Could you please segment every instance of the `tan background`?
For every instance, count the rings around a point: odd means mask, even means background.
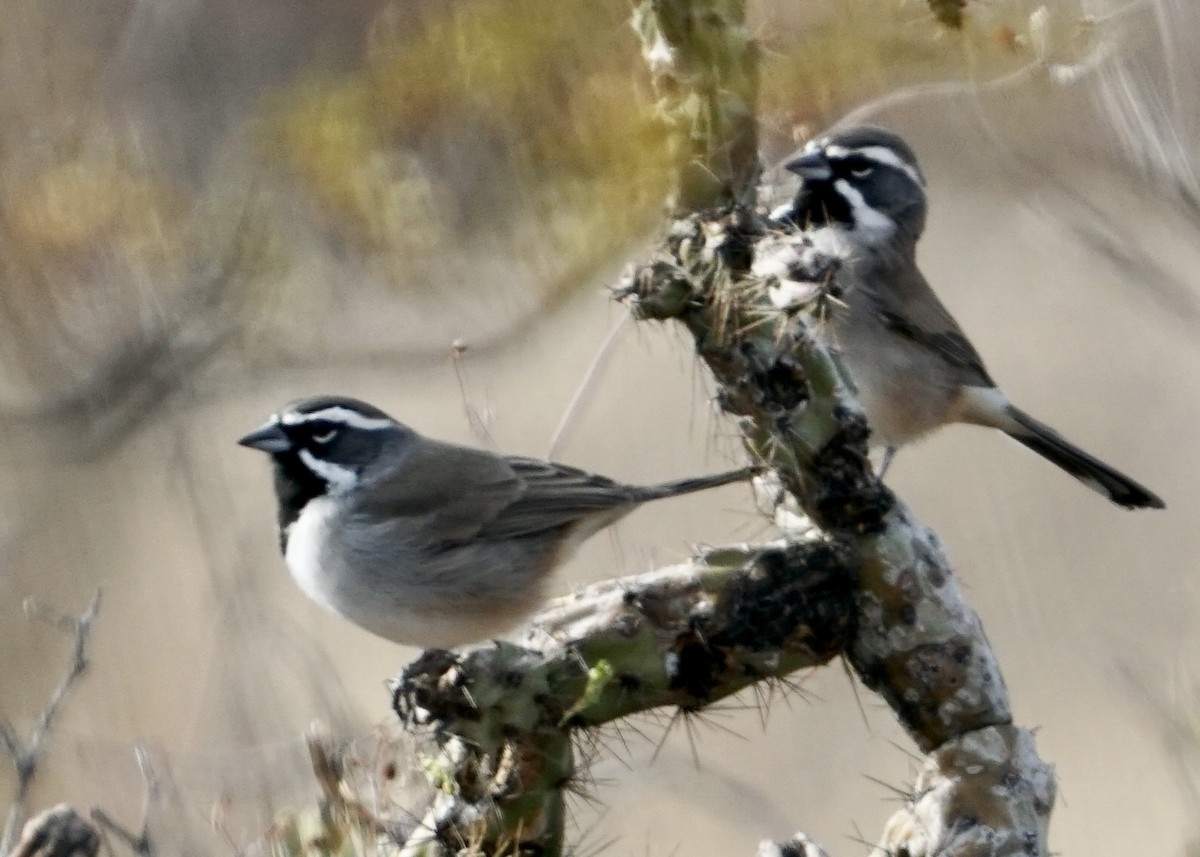
[[[1195,748],[1168,750],[1160,708],[1193,718],[1196,711],[1197,584],[1200,360],[1195,333],[1200,261],[1197,221],[1147,174],[1128,167],[1106,137],[1092,92],[1029,84],[986,98],[917,103],[881,117],[911,139],[928,177],[933,211],[920,262],[1015,401],[1164,496],[1168,511],[1136,514],[1116,509],[1004,438],[965,428],[950,430],[899,456],[889,481],[941,537],[999,653],[1019,723],[1038,728],[1039,751],[1058,768],[1061,786],[1050,839],[1057,852],[1179,854],[1195,831],[1195,797],[1185,787]],[[166,853],[205,841],[210,807],[225,794],[229,835],[245,842],[274,811],[311,800],[298,735],[316,716],[362,732],[389,719],[384,681],[414,654],[373,638],[308,603],[288,579],[276,551],[267,463],[232,442],[286,399],[322,390],[366,397],[431,435],[473,443],[448,347],[452,338],[481,342],[528,311],[520,260],[498,259],[487,275],[501,286],[412,307],[400,296],[347,291],[309,320],[312,364],[236,371],[243,344],[165,403],[143,427],[92,462],[65,461],[55,426],[10,421],[0,521],[0,709],[24,734],[56,678],[66,647],[57,633],[23,621],[19,602],[27,593],[66,608],[81,608],[98,585],[106,591],[92,666],[56,730],[36,805],[63,799],[136,819],[140,790],[131,747],[146,742],[176,786],[186,825],[172,815]],[[836,853],[860,853],[896,805],[895,792],[915,778],[910,745],[882,704],[835,666],[801,678],[802,693],[775,700],[764,714],[749,696],[667,732],[661,718],[645,718],[621,732],[594,770],[603,818],[586,843],[617,837],[613,854],[749,854],[758,839],[804,829]],[[730,428],[711,413],[708,382],[677,331],[648,324],[626,335],[560,457],[615,477],[646,482],[724,467],[737,458]],[[570,298],[506,341],[466,353],[466,402],[491,414],[490,432],[504,451],[540,456],[598,345],[622,313],[601,291],[621,267],[616,259]],[[562,575],[559,588],[680,558],[690,542],[755,539],[765,534],[745,488],[733,487],[648,508],[592,542]],[[419,360],[321,360],[338,345],[327,327],[348,331],[365,318],[379,336],[425,338],[435,352]],[[1106,229],[1127,252],[1119,264],[1080,234]],[[346,264],[327,260],[291,277],[348,277]],[[579,825],[594,826],[597,808],[579,803]]]

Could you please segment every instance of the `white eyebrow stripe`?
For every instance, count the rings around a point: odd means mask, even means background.
[[[866,146],[853,149],[838,145],[832,145],[825,148],[826,157],[837,160],[844,159],[854,155],[865,157],[878,163],[886,165],[902,171],[917,185],[924,188],[925,183],[919,171],[910,164],[902,159],[891,149],[884,146]]]
[[[343,424],[349,427],[367,430],[379,430],[396,426],[395,422],[391,419],[369,417],[351,409],[341,406],[331,406],[318,411],[307,413],[288,412],[281,415],[278,421],[285,425],[298,425],[318,421],[329,421]]]

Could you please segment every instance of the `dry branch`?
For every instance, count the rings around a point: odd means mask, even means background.
[[[91,818],[105,832],[116,838],[138,857],[154,857],[155,849],[150,833],[151,814],[160,797],[161,788],[158,776],[154,770],[147,752],[141,744],[134,747],[135,759],[144,784],[140,829],[136,834],[109,816],[102,808],[94,807],[91,811]]]
[[[15,768],[17,781],[14,796],[10,805],[3,833],[0,837],[0,854],[7,854],[25,811],[25,804],[39,765],[46,742],[62,706],[73,687],[88,665],[87,648],[93,623],[100,607],[101,595],[98,591],[83,614],[77,617],[68,615],[31,598],[26,599],[24,606],[27,616],[45,621],[72,635],[73,639],[72,657],[67,670],[52,692],[35,725],[27,742],[22,742],[9,722],[0,717],[0,742],[11,758]]]

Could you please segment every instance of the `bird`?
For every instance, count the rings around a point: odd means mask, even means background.
[[[498,453],[427,438],[368,403],[346,396],[320,395],[291,402],[237,443],[269,454],[273,461],[280,547],[292,578],[311,599],[370,632],[397,643],[428,648],[449,648],[493,638],[516,626],[542,603],[547,578],[588,538],[645,503],[749,479],[758,471],[751,467],[651,486],[632,486],[564,464]]]
[[[913,149],[897,134],[882,127],[863,125],[836,129],[811,141],[782,165],[802,179],[793,199],[769,213],[773,234],[802,234],[811,246],[837,260],[838,299],[813,333],[841,356],[857,389],[858,398],[872,430],[872,444],[884,447],[881,477],[897,449],[947,424],[966,423],[1000,430],[1116,504],[1129,509],[1164,508],[1164,502],[1150,490],[1065,439],[1061,434],[1014,405],[992,378],[978,352],[924,277],[916,261],[916,246],[924,230],[928,208],[926,181]],[[756,259],[753,269],[760,274],[776,272],[789,260]],[[777,290],[776,294],[787,300],[787,289]]]

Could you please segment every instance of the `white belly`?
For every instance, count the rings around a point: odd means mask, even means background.
[[[419,565],[364,566],[361,559],[347,563],[344,553],[348,550],[337,508],[326,496],[309,501],[288,531],[285,562],[294,581],[312,600],[376,635],[401,644],[424,647],[450,647],[492,638],[514,627],[535,608],[541,597],[540,582],[529,584],[522,598],[488,598],[464,592],[433,592],[421,584],[419,558],[409,558]],[[399,545],[396,552],[404,554],[404,545]],[[481,557],[473,556],[469,560],[480,561]]]
[[[318,497],[308,502],[288,530],[285,562],[293,579],[308,596],[323,606],[336,612],[342,612],[335,602],[336,588],[329,567],[326,546],[336,509],[332,501],[326,497]]]

